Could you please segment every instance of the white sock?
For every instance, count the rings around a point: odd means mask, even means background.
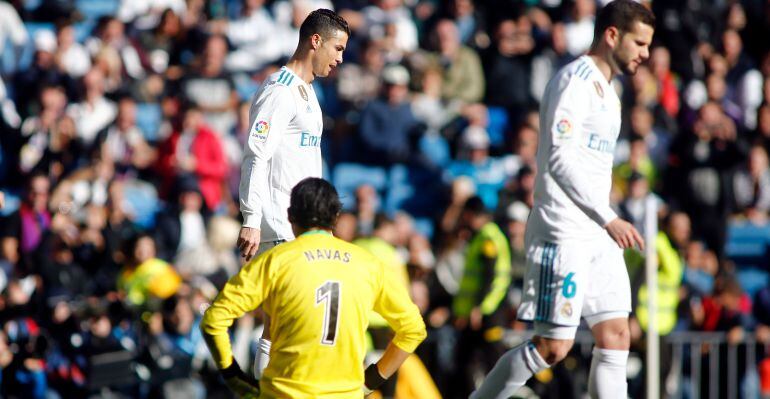
[[[264,370],[268,365],[270,359],[270,355],[271,341],[263,338],[260,338],[257,343],[257,350],[255,355],[254,366],[254,375],[257,380],[261,379]]]
[[[470,399],[508,399],[520,388],[535,374],[549,367],[550,367],[542,358],[531,341],[527,340],[518,346],[508,351],[501,357],[487,376],[481,386],[471,394]]]
[[[627,385],[626,369],[629,351],[605,349],[594,347],[593,354],[589,376],[589,397],[596,399],[607,399],[628,398]]]

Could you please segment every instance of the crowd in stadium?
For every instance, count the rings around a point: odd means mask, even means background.
[[[588,50],[593,36],[593,17],[605,0],[4,0],[0,2],[0,184],[2,199],[0,238],[0,397],[50,398],[96,395],[199,398],[228,396],[197,329],[203,310],[242,263],[235,246],[241,224],[238,203],[241,155],[249,130],[249,100],[264,79],[283,65],[296,47],[299,23],[315,8],[335,9],[353,29],[342,63],[329,77],[312,82],[324,113],[324,177],[336,185],[345,206],[334,235],[367,246],[400,269],[430,332],[417,354],[430,375],[399,375],[396,397],[409,398],[408,385],[434,384],[444,397],[468,397],[472,382],[493,366],[508,330],[525,331],[529,326],[516,321],[524,268],[524,228],[532,201],[539,122],[538,103],[551,74]],[[622,101],[623,125],[615,153],[613,207],[643,232],[645,203],[651,197],[659,206],[660,231],[655,239],[660,263],[657,325],[662,336],[677,331],[725,332],[728,343],[739,344],[749,337],[770,344],[770,294],[767,250],[770,245],[770,3],[758,0],[647,1],[658,20],[649,60],[634,76],[613,81]],[[483,261],[468,269],[466,251],[479,224],[492,219],[506,235],[511,267],[502,273]],[[643,253],[626,252],[635,300],[630,330],[635,348],[641,351],[648,320]],[[567,363],[529,385],[541,397],[572,397],[577,378]],[[240,320],[232,334],[239,364],[250,365],[262,318],[259,312]],[[476,309],[461,304],[464,272],[472,273],[474,298],[502,291],[501,300]],[[759,349],[756,359],[755,383],[752,392],[770,395],[770,355]],[[639,396],[644,383],[630,382],[631,396]],[[373,340],[388,330],[373,322]]]

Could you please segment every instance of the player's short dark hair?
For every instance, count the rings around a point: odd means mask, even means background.
[[[655,16],[649,9],[633,0],[615,0],[603,7],[597,14],[594,31],[594,40],[602,36],[605,30],[613,26],[622,32],[628,32],[632,30],[635,23],[640,22],[651,27],[655,27]]]
[[[302,180],[291,190],[290,206],[288,210],[290,222],[305,229],[316,227],[331,229],[333,228],[342,207],[337,191],[332,184],[323,179],[310,177]]]
[[[337,31],[344,31],[349,37],[351,33],[347,22],[343,18],[333,11],[326,9],[318,9],[311,12],[303,22],[300,28],[300,42],[309,38],[314,34],[319,34],[322,38],[326,39],[330,37]]]

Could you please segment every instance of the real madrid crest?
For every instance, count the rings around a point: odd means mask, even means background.
[[[567,301],[562,307],[560,311],[561,315],[568,318],[572,316],[573,312],[571,304]]]
[[[594,85],[596,91],[600,98],[603,98],[604,94],[603,90],[600,83],[597,81],[593,81],[593,85]]]
[[[306,91],[303,85],[299,85],[298,88],[298,90],[303,100],[308,101],[308,96]]]

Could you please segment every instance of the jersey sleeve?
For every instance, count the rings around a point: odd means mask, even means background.
[[[427,336],[425,325],[418,308],[412,301],[405,286],[399,281],[394,272],[386,265],[380,263],[381,275],[381,285],[374,302],[374,310],[384,318],[395,332],[395,336],[392,341],[399,348],[411,354]]]
[[[576,76],[572,76],[560,85],[556,94],[557,102],[551,126],[548,127],[552,145],[548,162],[550,173],[554,180],[570,199],[587,215],[602,227],[618,216],[611,208],[607,198],[602,198],[603,193],[592,190],[591,175],[583,171],[582,164],[586,161],[580,158],[579,146],[582,134],[580,130],[584,118],[590,111],[590,88],[587,83]]]
[[[286,132],[290,122],[296,114],[296,106],[292,95],[288,87],[278,84],[274,84],[259,95],[252,109],[251,126],[242,163],[239,190],[240,208],[244,221],[242,226],[255,228],[259,228],[262,217],[262,205],[269,200],[268,163],[272,157]]]
[[[229,367],[233,360],[232,347],[229,338],[228,329],[238,317],[257,308],[264,300],[270,289],[270,281],[267,260],[271,256],[261,256],[249,263],[242,268],[240,272],[231,278],[222,289],[212,304],[206,311],[201,322],[201,330],[206,343],[217,366],[221,369]]]

